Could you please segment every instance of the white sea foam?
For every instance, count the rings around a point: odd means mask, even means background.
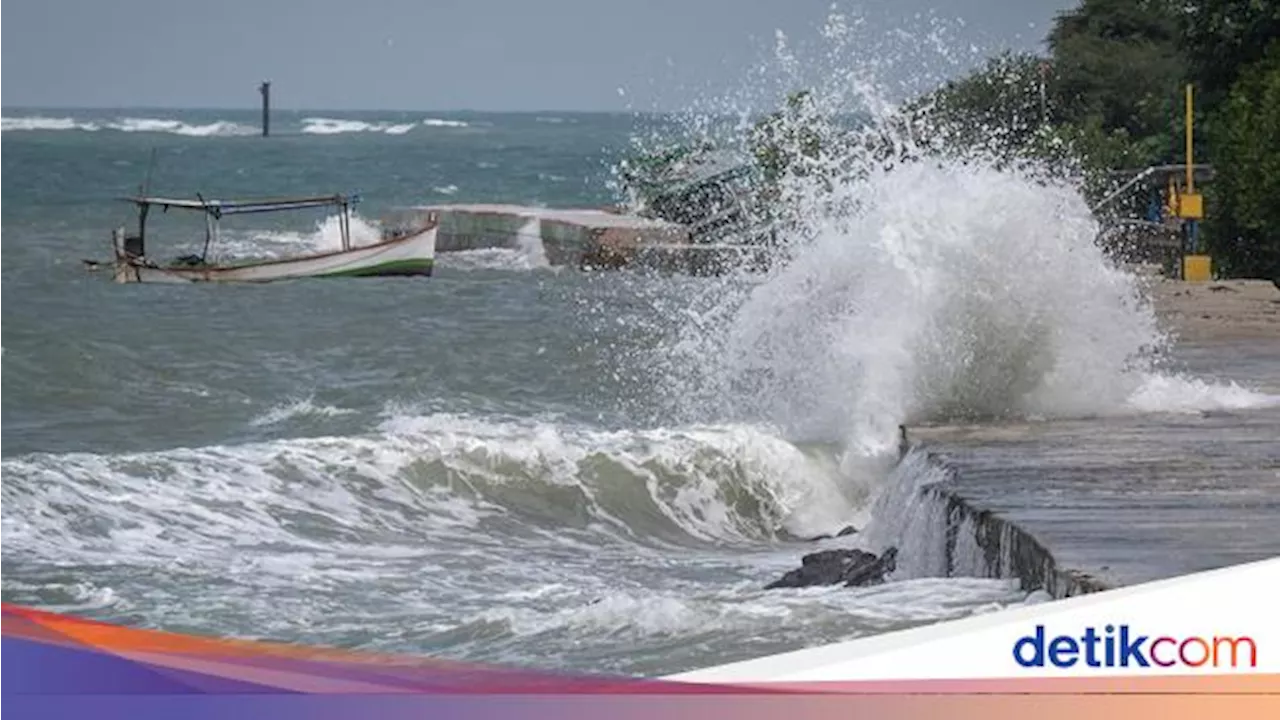
[[[462,128],[470,126],[466,121],[433,118],[427,118],[422,121],[422,125],[426,127],[439,127]]]
[[[96,122],[78,121],[67,117],[57,118],[33,116],[35,117],[2,118],[3,131],[75,131],[96,132],[103,129],[132,133],[160,133],[196,137],[221,137],[251,135],[260,132],[257,128],[229,121],[222,120],[204,124],[193,124],[173,119],[155,118],[125,117]]]
[[[220,137],[254,135],[260,132],[259,128],[240,124],[229,121],[217,121],[205,124],[192,124],[170,119],[126,117],[105,124],[104,127],[122,132],[139,133],[164,133],[195,137]]]
[[[341,227],[339,215],[332,215],[318,221],[312,232],[234,230],[224,231],[214,252],[218,257],[237,258],[278,258],[310,252],[321,252],[341,249]],[[350,219],[350,240],[352,246],[358,247],[378,243],[382,238],[380,225],[353,213]]]
[[[831,68],[809,97],[783,118],[782,143],[821,137],[824,155],[808,161],[798,147],[784,148],[802,161],[780,183],[779,257],[788,257],[762,278],[730,273],[690,306],[677,343],[659,350],[652,362],[663,366],[673,406],[689,417],[743,417],[780,426],[788,437],[840,442],[855,457],[892,452],[898,424],[930,420],[1033,416],[1062,417],[1175,409],[1242,407],[1271,401],[1237,387],[1158,373],[1151,357],[1168,344],[1134,274],[1110,261],[1096,241],[1100,231],[1071,168],[1009,163],[1004,135],[992,127],[990,147],[941,147],[936,138],[901,123],[872,67],[838,68],[840,54],[832,51],[809,63],[780,40],[778,62],[784,81],[798,79],[795,69]],[[849,46],[854,25],[835,15],[825,36],[837,46]],[[871,116],[865,127],[850,129],[835,118],[857,112]],[[706,118],[691,119],[690,135],[708,132]],[[726,140],[742,143],[742,125]]]
[[[57,118],[35,116],[37,117],[6,117],[0,118],[0,128],[4,131],[38,131],[77,130],[93,132],[99,130],[100,126],[94,123],[80,122],[68,117]]]
[[[550,265],[541,235],[541,221],[535,217],[527,220],[521,227],[514,238],[512,247],[487,248],[446,253],[440,256],[439,261],[444,266],[462,270],[491,270],[520,271],[557,269]]]
[[[254,427],[263,427],[277,425],[301,418],[315,418],[334,417],[351,414],[355,411],[330,405],[316,404],[313,397],[304,397],[275,405],[249,422]]]
[[[402,135],[411,131],[417,125],[413,123],[371,122],[358,120],[317,117],[309,117],[302,120],[303,125],[301,132],[305,134],[322,135],[329,135],[353,133],[381,133],[391,135]]]
[[[566,522],[576,526],[579,511],[609,535],[678,541],[757,542],[783,530],[802,536],[832,531],[849,522],[859,499],[837,485],[833,465],[778,438],[753,428],[732,426],[661,430],[607,432],[539,422],[501,422],[448,415],[393,415],[367,436],[307,438],[118,455],[85,454],[37,455],[3,459],[5,503],[31,511],[4,513],[5,540],[36,556],[54,559],[74,543],[81,561],[140,559],[150,554],[221,553],[224,540],[299,543],[291,528],[277,523],[279,513],[307,513],[318,527],[353,528],[377,522],[399,535],[473,528],[482,517],[495,513],[521,513],[532,526],[553,529]],[[252,420],[253,425],[275,424],[304,412],[331,415],[343,412],[301,401]],[[104,532],[84,535],[81,524],[94,517]]]
[[[528,219],[520,229],[517,238],[517,249],[525,259],[526,265],[529,269],[544,268],[549,266],[541,231],[541,220],[535,216]]]

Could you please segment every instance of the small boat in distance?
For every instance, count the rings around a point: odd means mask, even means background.
[[[260,282],[311,277],[430,276],[433,270],[438,219],[435,215],[428,216],[416,227],[385,230],[378,243],[352,247],[350,235],[351,208],[355,199],[340,195],[317,197],[227,201],[139,196],[123,198],[138,208],[137,234],[128,234],[123,227],[113,231],[114,280],[121,283]],[[306,209],[321,207],[338,208],[342,249],[286,258],[219,264],[208,261],[209,251],[218,241],[220,220],[225,216]],[[203,212],[206,222],[203,250],[200,255],[189,255],[163,265],[147,257],[146,223],[150,210],[156,207],[166,211],[171,208]],[[103,262],[84,260],[89,270],[101,267]]]

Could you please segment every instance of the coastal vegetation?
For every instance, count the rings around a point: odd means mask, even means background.
[[[1211,164],[1214,178],[1204,186],[1206,209],[1200,238],[1220,275],[1280,279],[1280,133],[1280,3],[1269,0],[1086,0],[1057,17],[1048,35],[1046,54],[1007,53],[907,104],[891,122],[914,138],[918,151],[965,155],[979,153],[996,162],[1040,160],[1080,176],[1087,199],[1096,203],[1146,167],[1184,163],[1184,93],[1187,83],[1195,87],[1195,162]],[[814,113],[808,92],[793,92],[782,108],[758,121],[748,137],[744,161],[754,182],[745,217],[776,219],[786,178],[832,171],[822,160],[826,144],[837,141]],[[1146,212],[1151,196],[1134,192],[1107,207],[1110,213],[1138,217]],[[650,158],[643,170],[654,177],[691,156],[685,152]],[[673,203],[683,216],[698,216],[696,193]],[[869,153],[901,150],[865,135],[858,139]],[[661,183],[651,183],[643,191],[660,196]]]
[[[1004,55],[970,75],[945,85],[915,105],[929,110],[939,127],[997,128],[1010,149],[1032,155],[1067,146],[1084,174],[1087,193],[1095,200],[1143,167],[1184,162],[1184,86],[1189,83],[1195,88],[1195,161],[1211,164],[1215,178],[1205,186],[1206,208],[1202,238],[1220,274],[1280,279],[1280,140],[1280,3],[1263,0],[1084,0],[1079,6],[1058,16],[1048,36],[1048,56]]]

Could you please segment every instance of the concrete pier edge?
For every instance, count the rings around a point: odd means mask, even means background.
[[[947,486],[959,471],[940,454],[924,443],[907,439],[906,448],[924,454],[929,464],[942,471],[944,479],[921,487],[922,501],[944,504],[946,521],[946,562],[949,576],[957,571],[956,549],[959,532],[968,522],[974,529],[974,541],[983,553],[986,577],[1017,580],[1024,592],[1042,590],[1056,600],[1111,589],[1115,586],[1080,570],[1061,566],[1048,548],[1032,534],[1014,522],[991,510],[977,507]]]

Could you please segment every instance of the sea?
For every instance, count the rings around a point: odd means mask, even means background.
[[[434,277],[297,281],[251,286],[119,286],[81,261],[109,257],[111,229],[133,222],[132,206],[117,199],[138,192],[203,199],[356,193],[356,242],[376,239],[381,216],[405,205],[492,201],[554,207],[603,207],[623,202],[613,169],[638,141],[687,126],[682,118],[645,114],[275,111],[270,138],[260,137],[256,110],[3,109],[3,428],[3,600],[132,626],[572,671],[656,676],[1044,601],[1009,578],[931,576],[921,541],[885,584],[862,588],[763,589],[812,550],[856,544],[876,552],[910,542],[913,471],[896,464],[897,425],[938,419],[1047,418],[1158,411],[1196,385],[1196,410],[1247,407],[1270,398],[1229,378],[1204,379],[1170,366],[1162,336],[1132,274],[1108,261],[1093,242],[1098,230],[1077,190],[998,168],[922,163],[870,168],[850,191],[860,210],[838,216],[810,203],[806,233],[791,240],[790,260],[769,271],[704,278],[631,270],[592,273],[548,265],[538,241],[440,256]],[[337,247],[337,222],[320,211],[228,220],[217,257],[276,257]],[[183,255],[202,243],[202,221],[173,211],[150,224],[152,251]],[[857,535],[815,541],[852,524]]]

